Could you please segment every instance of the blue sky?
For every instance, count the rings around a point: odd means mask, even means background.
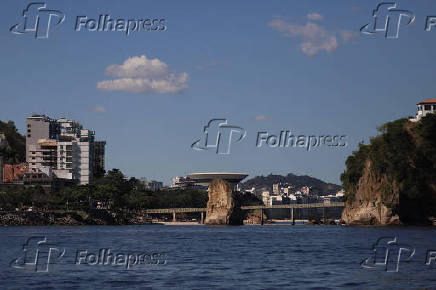
[[[25,117],[32,113],[44,113],[53,117],[65,116],[80,121],[85,127],[95,130],[97,138],[107,140],[107,169],[119,168],[129,176],[153,178],[169,183],[172,177],[198,171],[239,171],[254,175],[274,173],[283,174],[290,172],[309,175],[338,184],[347,157],[356,147],[359,142],[377,134],[376,127],[386,122],[415,114],[415,103],[435,95],[435,61],[436,31],[425,32],[425,20],[428,15],[436,15],[436,3],[432,1],[397,1],[397,8],[414,11],[416,22],[401,28],[398,39],[386,39],[383,34],[366,35],[359,32],[360,27],[371,21],[372,10],[376,8],[378,1],[99,1],[46,1],[47,8],[62,11],[66,16],[65,21],[51,30],[48,39],[36,39],[30,34],[16,35],[8,31],[12,25],[22,22],[22,11],[31,2],[18,0],[3,1],[0,20],[1,60],[0,120],[15,120],[20,131],[24,132]],[[255,148],[256,132],[263,131],[279,134],[281,130],[310,135],[346,135],[348,145],[344,148],[317,148],[308,152],[300,148]],[[231,124],[243,127],[247,132],[247,138],[232,146],[230,155],[217,155],[209,151],[195,151],[189,146],[199,138],[206,123],[212,118],[226,118]],[[167,30],[163,31],[136,31],[127,36],[121,32],[74,31],[77,15],[95,19],[101,14],[108,14],[115,19],[165,18]],[[132,79],[141,82],[130,88]]]

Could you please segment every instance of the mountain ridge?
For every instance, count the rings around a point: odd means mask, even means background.
[[[311,187],[311,193],[319,195],[325,195],[334,194],[342,188],[341,186],[336,184],[324,182],[323,180],[307,175],[297,175],[293,173],[289,173],[286,175],[272,174],[272,173],[264,177],[263,175],[252,178],[242,183],[243,187],[249,189],[253,187],[260,188],[264,188],[268,190],[272,191],[273,184],[280,183],[287,183],[294,186],[297,191],[303,186],[307,186]]]

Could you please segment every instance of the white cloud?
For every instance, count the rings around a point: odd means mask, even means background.
[[[136,93],[142,93],[146,94],[151,93],[156,93],[160,94],[169,93],[177,93],[189,87],[186,81],[190,78],[187,72],[177,73],[169,69],[167,64],[158,59],[148,59],[145,55],[128,58],[122,65],[111,65],[107,67],[106,74],[114,76],[119,78],[111,80],[106,80],[102,81],[97,84],[98,89],[113,91],[126,91]]]
[[[94,112],[106,112],[106,108],[103,106],[94,106],[96,107],[92,107],[91,110]]]
[[[313,13],[311,13],[307,14],[307,19],[312,20],[322,20],[323,18],[324,17],[320,14],[315,12]]]
[[[315,55],[321,51],[324,51],[330,53],[336,50],[340,44],[338,40],[337,33],[333,31],[329,31],[323,27],[313,22],[308,22],[304,25],[299,25],[287,23],[280,18],[276,18],[269,22],[268,25],[280,32],[286,37],[295,38],[301,38],[300,48],[302,52],[309,56]],[[350,43],[353,36],[350,31],[342,31],[341,35],[343,39],[343,43]]]
[[[256,121],[269,121],[273,119],[271,118],[266,116],[260,115],[259,116],[255,116],[253,119]]]
[[[355,40],[358,35],[358,33],[353,31],[345,30],[339,32],[342,37],[344,43],[346,44],[351,43],[355,43]]]

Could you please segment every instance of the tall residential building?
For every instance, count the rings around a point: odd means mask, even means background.
[[[39,139],[57,139],[59,130],[56,120],[51,119],[44,115],[32,115],[26,119],[26,162],[31,162],[27,158],[29,155],[29,145],[36,144]]]
[[[94,131],[83,129],[82,125],[76,121],[70,120],[63,118],[56,120],[50,118],[44,115],[34,115],[26,119],[26,127],[27,131],[26,138],[26,160],[29,164],[29,172],[43,172],[50,176],[58,178],[73,180],[82,185],[91,183],[93,181],[95,162],[94,154],[95,150]]]
[[[96,177],[100,177],[104,176],[105,172],[105,149],[106,141],[95,141],[94,146],[94,156],[95,160],[94,171],[94,176]]]

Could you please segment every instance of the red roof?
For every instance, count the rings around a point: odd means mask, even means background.
[[[436,98],[431,98],[427,99],[419,103],[418,104],[418,105],[423,104],[436,104]]]

